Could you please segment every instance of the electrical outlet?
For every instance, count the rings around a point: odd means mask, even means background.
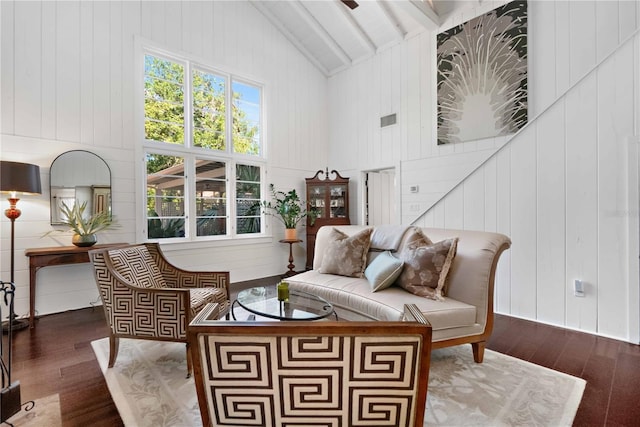
[[[409,206],[411,212],[418,212],[420,209],[420,205],[418,204],[413,204]]]
[[[574,282],[574,296],[579,297],[584,297],[585,295],[584,285],[583,281],[579,279],[575,279]]]

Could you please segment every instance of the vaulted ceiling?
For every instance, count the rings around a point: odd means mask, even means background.
[[[431,0],[357,0],[357,7],[352,9],[340,0],[274,0],[269,1],[251,0],[252,4],[268,19],[313,63],[328,77],[374,55],[378,52],[401,41],[412,34],[427,30],[431,31],[439,27],[441,19],[437,10],[443,7],[444,2]]]

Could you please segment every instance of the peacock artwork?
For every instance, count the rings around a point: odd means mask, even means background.
[[[527,123],[527,0],[511,2],[439,34],[437,38],[437,103],[438,145],[477,140],[515,133]]]

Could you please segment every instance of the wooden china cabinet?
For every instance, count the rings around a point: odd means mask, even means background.
[[[333,170],[329,173],[328,168],[324,171],[320,170],[311,178],[306,178],[306,199],[309,205],[309,209],[315,210],[318,214],[313,226],[309,224],[311,219],[307,219],[306,235],[307,239],[307,252],[306,269],[312,269],[314,254],[316,234],[319,228],[326,225],[350,225],[349,212],[349,178],[342,177],[337,171]]]

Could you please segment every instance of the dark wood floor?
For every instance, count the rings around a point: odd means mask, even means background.
[[[493,333],[488,345],[490,349],[582,378],[587,381],[584,395],[574,421],[574,426],[640,426],[640,346],[615,340],[540,324],[510,317],[497,315]]]
[[[490,349],[586,379],[587,385],[574,425],[579,426],[640,426],[640,346],[498,315],[495,322],[494,333],[488,345]],[[122,422],[114,405],[90,344],[92,340],[107,336],[108,332],[102,308],[98,307],[40,317],[35,329],[14,332],[14,365],[13,380],[20,380],[23,402],[58,393],[60,398],[63,426],[121,426]]]

